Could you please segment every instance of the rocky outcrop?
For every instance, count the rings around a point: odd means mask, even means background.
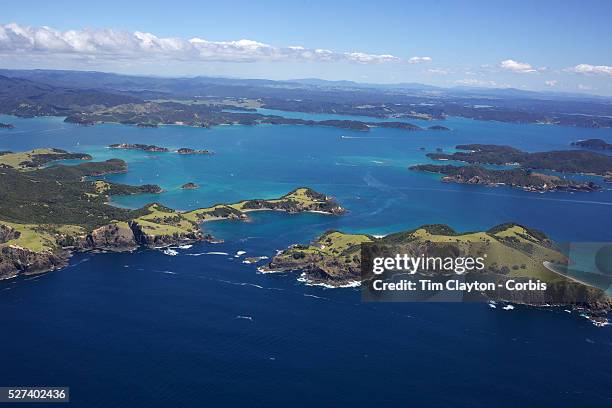
[[[190,182],[186,183],[181,186],[181,189],[196,189],[200,187],[195,183],[191,182]]]
[[[186,231],[181,233],[163,234],[155,234],[155,235],[146,233],[140,225],[135,221],[129,222],[129,226],[133,234],[135,242],[140,245],[152,248],[156,248],[199,241],[206,240],[209,236],[205,236],[200,230]]]
[[[177,150],[177,153],[184,155],[197,154],[202,154],[209,155],[213,154],[211,151],[207,150],[200,150],[188,148],[181,148]]]
[[[60,251],[56,253],[48,251],[42,252],[36,252],[16,246],[8,245],[0,248],[0,279],[7,279],[22,273],[27,274],[41,273],[61,268],[67,264],[68,252],[64,251]]]
[[[330,256],[320,253],[313,253],[295,252],[288,256],[275,256],[270,263],[261,270],[265,272],[283,272],[295,270],[301,270],[301,279],[313,284],[324,284],[332,286],[341,286],[353,281],[359,280],[361,271],[360,264],[355,262],[347,262],[342,258]]]
[[[570,305],[586,309],[592,312],[606,312],[612,309],[612,299],[605,294],[601,289],[585,285],[572,281],[556,281],[548,283],[546,291],[511,291],[506,289],[504,285],[498,286],[496,292],[486,292],[487,296],[492,299],[528,305],[554,305],[565,306]],[[528,278],[512,278],[518,282],[527,282]],[[508,278],[502,277],[497,277],[497,283],[502,283]]]
[[[87,237],[87,241],[88,247],[109,250],[126,250],[133,249],[137,246],[135,238],[132,230],[127,223],[122,223],[120,224],[112,224],[95,229]]]
[[[6,225],[0,224],[0,243],[4,243],[10,241],[10,240],[19,238],[20,234],[20,232],[11,227]]]

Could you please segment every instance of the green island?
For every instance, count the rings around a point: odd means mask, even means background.
[[[446,182],[465,184],[475,184],[489,186],[500,186],[502,185],[522,189],[526,191],[537,192],[566,191],[582,191],[587,192],[600,190],[601,187],[592,182],[580,182],[553,175],[549,175],[532,171],[532,170],[519,168],[500,170],[489,169],[476,165],[461,166],[445,165],[433,165],[428,164],[411,166],[410,170],[422,171],[443,174],[441,181]]]
[[[263,273],[277,273],[295,271],[301,272],[300,280],[310,283],[334,287],[357,286],[361,278],[361,243],[369,243],[392,248],[392,253],[408,253],[427,254],[436,250],[432,245],[447,244],[459,249],[459,254],[472,254],[475,247],[487,254],[487,265],[484,271],[466,273],[487,277],[497,282],[503,282],[508,279],[522,280],[537,279],[547,283],[549,288],[546,292],[512,292],[502,289],[482,294],[488,299],[531,305],[570,305],[585,308],[592,312],[609,311],[612,307],[612,300],[602,290],[566,277],[547,265],[564,264],[568,260],[544,233],[513,223],[508,223],[493,227],[487,231],[460,233],[445,225],[424,225],[409,231],[395,233],[379,238],[364,234],[351,234],[335,231],[328,231],[308,245],[294,245],[276,255],[267,265],[260,268]],[[562,303],[554,299],[564,299]]]
[[[107,146],[111,149],[128,150],[138,150],[147,152],[162,153],[166,153],[171,151],[168,148],[154,145],[139,144],[121,143],[113,144]],[[199,149],[187,148],[183,147],[176,150],[176,153],[183,155],[211,155],[214,153],[212,151],[204,149]]]
[[[612,144],[608,143],[602,139],[584,139],[586,140],[581,140],[571,143],[571,145],[587,149],[598,150],[612,150]]]
[[[457,145],[455,149],[462,150],[451,154],[439,153],[427,153],[428,157],[435,160],[452,160],[465,162],[473,164],[517,165],[527,169],[540,169],[572,173],[579,173],[604,176],[612,172],[612,157],[594,152],[577,150],[555,151],[530,153],[508,146],[481,144],[469,144],[465,145]]]
[[[87,155],[67,152],[57,149],[39,149],[28,152],[0,154],[0,274],[0,280],[22,274],[39,273],[64,267],[73,251],[127,251],[142,246],[153,248],[204,240],[214,241],[213,237],[202,232],[199,224],[207,221],[223,219],[247,220],[249,212],[269,210],[292,212],[317,212],[339,216],[345,212],[332,198],[304,187],[298,188],[279,198],[247,200],[232,204],[221,204],[189,211],[178,211],[154,202],[134,211],[110,205],[112,195],[119,195],[162,192],[161,187],[154,185],[133,186],[94,179],[95,176],[127,172],[127,164],[118,158],[100,162],[88,162],[69,166],[60,164],[44,166],[54,161],[69,158],[92,159]]]
[[[161,125],[178,125],[208,128],[221,125],[254,125],[263,124],[319,126],[332,127],[365,132],[377,127],[400,129],[410,131],[425,130],[421,127],[405,122],[371,122],[352,120],[323,120],[319,121],[294,118],[287,118],[275,115],[265,115],[234,107],[229,111],[225,110],[226,106],[222,105],[176,102],[160,102],[148,101],[140,103],[126,103],[107,107],[94,106],[85,108],[66,117],[65,122],[83,125],[94,125],[100,123],[117,123],[133,125],[140,127],[157,127]],[[445,130],[440,127],[431,130]]]
[[[147,152],[167,152],[170,150],[166,148],[154,145],[139,144],[120,143],[116,144],[112,144],[107,147],[112,149],[131,150],[139,150]]]

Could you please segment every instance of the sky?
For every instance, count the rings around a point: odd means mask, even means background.
[[[458,86],[488,87],[612,95],[612,24],[608,23],[612,12],[612,2],[591,0],[485,1],[356,1],[241,1],[120,1],[86,2],[81,0],[29,1],[0,0],[0,67],[92,70],[133,74],[172,76],[190,76],[203,75],[233,77],[279,79],[314,78],[375,83],[400,83],[415,82],[447,87]]]

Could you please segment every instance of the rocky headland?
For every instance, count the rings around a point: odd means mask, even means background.
[[[595,313],[606,312],[612,308],[612,300],[603,290],[571,279],[550,269],[545,263],[567,265],[567,258],[543,232],[512,223],[497,226],[482,232],[459,233],[445,225],[425,225],[409,231],[399,232],[379,238],[364,234],[349,234],[336,231],[327,232],[309,244],[294,245],[278,254],[265,266],[259,269],[265,273],[299,272],[301,281],[311,284],[335,287],[356,286],[366,277],[361,270],[361,245],[365,243],[381,248],[387,248],[393,253],[436,254],[441,245],[450,245],[454,255],[474,255],[474,247],[488,255],[485,270],[465,273],[466,279],[480,278],[502,283],[510,279],[521,282],[536,279],[547,283],[549,289],[543,292],[529,291],[513,292],[503,288],[479,294],[485,299],[531,305],[545,306],[556,305],[583,308]],[[432,277],[439,276],[444,272],[419,270],[417,274]]]
[[[333,215],[343,214],[345,210],[330,197],[307,188],[299,188],[279,198],[247,200],[232,204],[222,204],[190,211],[178,211],[156,203],[149,204],[139,209],[131,210],[108,205],[113,195],[161,193],[161,187],[154,185],[133,186],[92,179],[97,176],[127,171],[127,163],[118,159],[111,159],[104,162],[89,162],[71,166],[61,165],[32,167],[31,162],[48,163],[48,154],[59,159],[69,154],[83,158],[83,154],[63,152],[55,148],[10,154],[9,160],[2,161],[7,155],[0,156],[0,163],[5,164],[0,174],[0,191],[4,192],[0,205],[0,279],[26,274],[39,273],[63,267],[73,251],[129,251],[141,246],[154,248],[206,240],[214,241],[213,237],[204,233],[200,227],[203,222],[221,219],[246,220],[249,212],[265,210],[295,212],[313,211]]]

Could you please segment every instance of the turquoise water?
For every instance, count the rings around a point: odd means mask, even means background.
[[[154,200],[181,210],[252,198],[275,198],[301,186],[309,186],[334,197],[351,212],[345,217],[328,219],[305,240],[328,228],[381,234],[411,228],[428,223],[446,223],[459,230],[487,229],[499,223],[514,221],[544,230],[559,241],[609,241],[612,194],[609,185],[603,192],[535,194],[507,188],[453,185],[437,182],[438,175],[413,172],[406,169],[411,165],[429,162],[425,154],[439,148],[450,151],[459,143],[489,143],[508,144],[530,151],[568,149],[570,142],[581,138],[596,137],[612,140],[612,129],[589,129],[483,122],[454,118],[447,121],[451,132],[411,132],[389,129],[375,129],[367,133],[328,128],[265,125],[252,127],[224,126],[208,129],[166,126],[151,130],[119,125],[84,127],[65,124],[58,118],[15,119],[3,118],[16,124],[18,128],[0,133],[0,148],[9,150],[52,146],[91,153],[96,161],[118,156],[128,162],[130,171],[126,174],[108,176],[109,180],[130,184],[155,183],[167,190],[162,194],[113,198],[116,204],[136,208]],[[170,153],[152,153],[106,149],[108,144],[122,142],[157,144],[171,148],[189,147],[216,151],[214,156],[187,156]],[[201,187],[196,190],[181,190],[180,185],[194,181]]]
[[[495,123],[452,118],[444,122],[451,132],[374,129],[368,133],[329,128],[290,126],[225,126],[208,129],[168,126],[152,129],[115,125],[81,127],[64,123],[58,118],[21,119],[0,116],[0,121],[16,124],[16,130],[0,130],[0,150],[20,150],[50,146],[91,153],[97,161],[116,156],[128,161],[129,173],[107,177],[123,183],[157,183],[166,190],[163,194],[114,198],[115,204],[135,208],[153,200],[181,210],[252,198],[273,198],[304,185],[333,196],[351,212],[342,217],[308,214],[255,213],[250,223],[226,221],[205,224],[203,229],[226,241],[222,244],[199,243],[171,258],[156,250],[117,254],[75,254],[68,269],[36,277],[0,282],[3,336],[0,345],[4,349],[0,385],[70,385],[75,406],[249,406],[375,405],[509,406],[606,406],[611,400],[612,333],[609,328],[597,328],[580,316],[560,310],[519,307],[509,312],[482,304],[362,304],[357,289],[329,290],[301,285],[293,274],[263,275],[233,256],[241,249],[249,256],[270,255],[290,244],[308,241],[327,229],[383,234],[429,223],[446,223],[459,230],[485,229],[511,220],[544,230],[557,241],[610,241],[612,192],[535,194],[512,189],[444,184],[435,175],[410,172],[407,166],[428,161],[425,154],[439,148],[450,152],[457,143],[504,143],[530,151],[568,149],[572,140],[596,137],[612,142],[612,130]],[[215,150],[214,156],[110,150],[105,145],[122,142],[155,144],[172,148],[187,147]],[[200,190],[181,190],[179,186],[190,181],[200,184]]]

